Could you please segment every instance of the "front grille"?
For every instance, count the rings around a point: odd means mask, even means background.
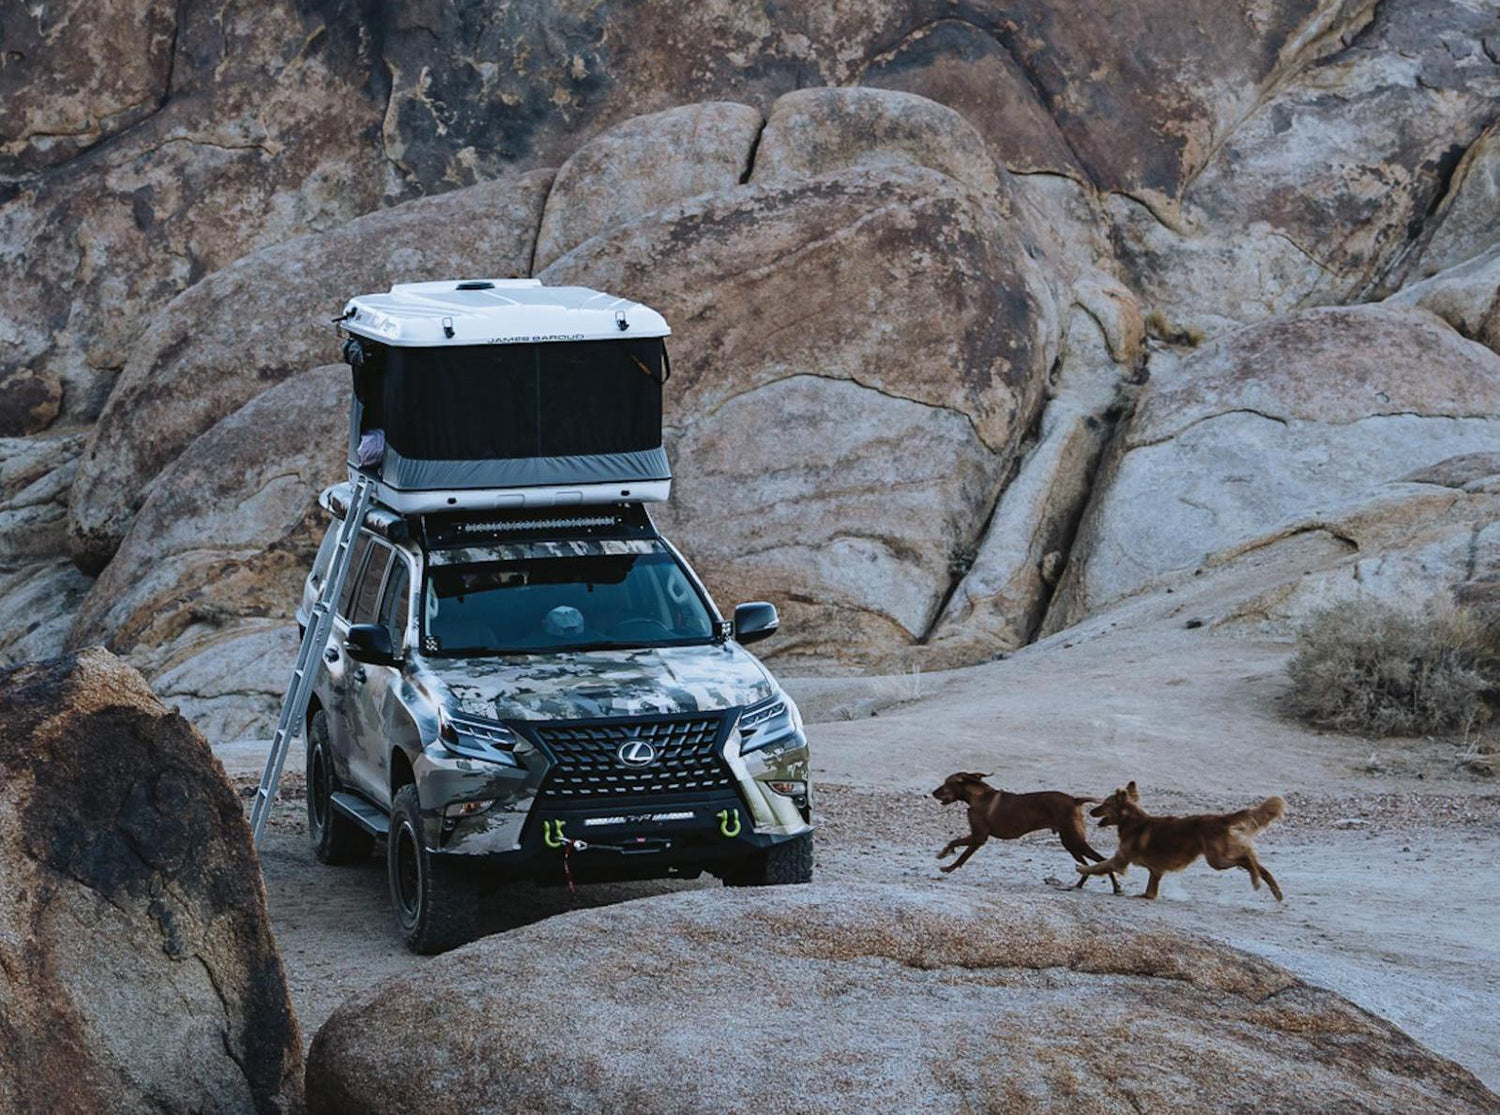
[[[718,748],[722,716],[683,719],[645,719],[607,724],[535,724],[530,726],[556,762],[543,789],[543,795],[559,801],[575,802],[631,796],[697,794],[730,788],[734,782]],[[656,749],[656,759],[648,766],[636,768],[623,763],[616,752],[626,740],[642,739]]]

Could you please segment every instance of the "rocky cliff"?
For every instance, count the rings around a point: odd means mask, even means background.
[[[1104,9],[1081,0],[743,4],[536,0],[514,5],[229,4],[135,0],[98,9],[75,3],[11,6],[0,21],[0,656],[17,661],[99,641],[124,654],[214,736],[260,731],[292,652],[288,618],[316,536],[315,487],[338,476],[339,388],[330,318],[347,295],[401,279],[524,274],[615,289],[662,308],[677,331],[667,420],[679,484],[662,519],[725,603],[765,595],[788,615],[771,653],[808,670],[982,661],[1172,579],[1256,562],[1263,591],[1220,618],[1280,630],[1319,600],[1347,593],[1479,595],[1500,573],[1494,478],[1473,455],[1496,447],[1500,328],[1500,11],[1476,0],[1155,0]]]

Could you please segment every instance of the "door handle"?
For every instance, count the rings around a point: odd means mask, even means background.
[[[353,680],[358,684],[363,684],[367,679],[367,673],[362,665],[353,672]]]
[[[340,653],[336,647],[330,646],[324,650],[324,657],[327,662],[332,663],[336,663],[339,659]]]

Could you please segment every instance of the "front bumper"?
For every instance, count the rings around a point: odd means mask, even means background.
[[[425,841],[431,854],[467,858],[504,876],[561,882],[569,873],[577,880],[686,876],[734,862],[812,831],[807,741],[800,731],[742,755],[738,727],[731,727],[722,739],[722,757],[733,778],[729,788],[694,794],[627,795],[587,801],[558,800],[544,791],[554,760],[537,740],[517,749],[515,767],[459,758],[438,745],[428,748],[417,764]],[[445,815],[450,805],[479,801],[494,802],[484,813],[457,818]],[[802,793],[786,795],[771,788],[771,781],[801,783]]]
[[[516,853],[490,859],[487,864],[504,875],[529,877],[541,882],[586,881],[690,876],[735,862],[796,836],[755,830],[744,803],[736,793],[726,792],[717,796],[691,799],[662,799],[562,808],[540,805],[527,828],[522,848]]]

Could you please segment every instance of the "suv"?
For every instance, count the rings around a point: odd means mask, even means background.
[[[797,707],[745,645],[774,634],[778,620],[772,604],[744,604],[725,622],[695,574],[638,503],[539,511],[409,517],[375,505],[356,540],[307,718],[307,808],[311,841],[321,862],[338,865],[367,858],[377,837],[386,837],[389,885],[399,930],[415,952],[441,951],[472,937],[478,891],[494,877],[556,882],[696,876],[707,870],[731,886],[810,882],[813,857],[808,749]],[[335,521],[307,579],[298,619],[306,625],[334,550]],[[347,513],[349,485],[326,490],[320,503],[337,517]]]

